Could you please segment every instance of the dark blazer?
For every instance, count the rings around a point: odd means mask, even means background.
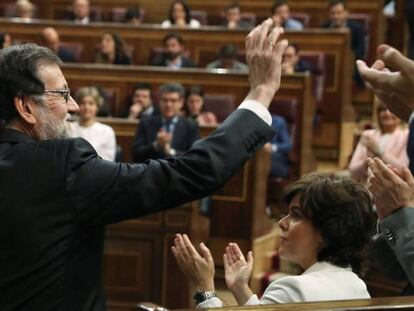
[[[184,156],[161,160],[154,160],[139,164],[128,164],[116,163],[100,159],[91,145],[82,138],[61,140],[35,141],[30,137],[15,130],[7,129],[0,130],[0,304],[2,311],[19,310],[102,311],[106,309],[101,281],[104,233],[106,225],[169,209],[190,201],[204,197],[221,188],[259,148],[273,136],[274,131],[251,111],[239,109],[226,119],[224,123],[206,139],[198,141]]]
[[[361,27],[359,23],[351,20],[348,20],[346,26],[350,29],[351,35],[351,48],[354,53],[356,59],[364,59],[365,57],[365,37],[363,28]],[[329,21],[328,21],[323,24],[322,23],[322,28],[335,28],[335,26]]]
[[[156,116],[160,116],[160,111],[158,107],[154,105],[153,104],[153,109],[152,113],[148,115],[144,115],[142,110],[141,113],[139,115],[137,119],[141,119],[143,117]],[[130,105],[126,106],[128,107],[123,108],[125,109],[119,114],[119,117],[124,118],[128,118],[130,109]]]
[[[151,63],[152,66],[161,66],[166,67],[167,65],[168,58],[167,58],[166,54],[161,54],[156,57],[155,57]],[[185,57],[181,57],[182,61],[182,62],[181,68],[191,68],[196,67],[195,63],[189,58]]]
[[[292,149],[292,143],[285,119],[282,117],[276,115],[272,115],[272,127],[276,133],[273,138],[271,142],[272,146],[275,145],[277,149],[271,152],[271,168],[270,175],[274,177],[284,177],[288,176],[289,172],[290,165],[289,158],[289,154]]]
[[[75,54],[70,50],[62,46],[58,48],[57,54],[60,59],[64,62],[74,62],[76,61]]]
[[[135,162],[141,162],[150,159],[162,159],[166,157],[166,154],[162,151],[155,148],[153,143],[156,141],[157,135],[162,126],[162,118],[159,114],[158,116],[146,117],[142,118],[137,130],[134,143],[133,152],[133,158]],[[183,117],[179,117],[174,129],[171,147],[176,150],[177,155],[184,154],[192,145],[195,141],[199,139],[199,130],[197,124]]]
[[[373,239],[370,246],[370,251],[376,263],[385,276],[395,280],[408,282],[401,295],[414,295],[414,208],[413,207],[402,208],[385,218],[379,225],[380,231]]]
[[[305,71],[313,72],[313,69],[311,64],[306,61],[300,58],[294,69],[296,73],[297,72],[307,72]]]

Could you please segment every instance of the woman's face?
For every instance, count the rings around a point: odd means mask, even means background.
[[[279,225],[282,231],[279,249],[280,256],[299,265],[306,270],[317,261],[317,255],[322,245],[322,237],[320,233],[311,223],[308,219],[306,219],[299,202],[299,196],[295,196],[288,206],[289,210],[289,214],[279,221]]]
[[[187,107],[189,111],[192,116],[199,115],[202,109],[203,105],[203,99],[200,95],[194,94],[192,94],[188,97],[187,102]]]
[[[104,54],[108,54],[115,53],[115,42],[111,35],[109,34],[104,34],[102,38],[101,45],[102,53]]]
[[[400,123],[400,119],[392,113],[387,109],[383,109],[385,110],[380,110],[378,114],[378,119],[382,129],[387,132],[392,131],[393,131],[397,128]]]
[[[98,111],[98,104],[97,104],[92,96],[84,96],[81,100],[79,104],[79,116],[82,121],[88,121],[95,118]]]
[[[172,14],[174,21],[180,20],[184,20],[186,19],[186,15],[184,7],[181,3],[175,3],[173,6],[172,10]]]

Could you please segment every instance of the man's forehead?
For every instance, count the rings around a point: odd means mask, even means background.
[[[38,67],[38,75],[41,80],[44,84],[46,89],[61,89],[66,88],[68,87],[67,83],[59,66],[55,64],[40,64]]]

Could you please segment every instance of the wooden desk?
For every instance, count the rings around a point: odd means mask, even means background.
[[[350,148],[350,142],[345,139],[348,128],[348,124],[354,122],[354,115],[351,103],[352,54],[349,47],[350,37],[348,30],[325,30],[315,29],[301,32],[288,32],[284,35],[289,41],[297,43],[301,50],[318,51],[325,53],[326,57],[326,80],[323,106],[323,122],[322,127],[316,134],[313,141],[317,149],[317,156],[338,161],[341,165],[346,162]],[[47,26],[54,26],[61,35],[61,40],[71,42],[80,42],[84,44],[84,61],[92,61],[99,41],[103,31],[116,31],[130,44],[135,47],[135,58],[136,64],[147,64],[151,47],[159,46],[163,36],[170,31],[156,26],[134,27],[122,24],[97,23],[92,25],[76,25],[72,23],[56,21],[38,21],[28,24],[15,19],[0,19],[0,28],[10,33],[15,40],[40,42],[40,34],[42,29]],[[234,43],[240,48],[244,48],[244,43],[247,32],[242,30],[230,31],[215,27],[210,27],[205,29],[191,30],[180,30],[182,35],[193,58],[198,62],[215,54],[224,43]]]

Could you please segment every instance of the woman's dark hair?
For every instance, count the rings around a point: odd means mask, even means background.
[[[186,24],[189,24],[191,20],[191,15],[190,8],[186,2],[181,0],[175,0],[177,1],[173,1],[169,9],[169,19],[172,25],[173,24],[174,26],[175,22],[175,21],[173,17],[173,9],[176,4],[180,4],[183,6],[186,16],[185,18]]]
[[[106,32],[102,35],[110,35],[114,41],[115,45],[115,59],[114,63],[117,64],[124,63],[124,59],[129,59],[129,56],[127,55],[125,45],[122,39],[117,33],[113,32]],[[101,53],[101,57],[107,61],[108,61],[108,57],[105,55]]]
[[[190,116],[190,112],[187,105],[187,101],[191,95],[195,95],[199,96],[204,99],[204,92],[201,86],[195,85],[191,87],[186,93],[185,103],[183,109],[185,113],[186,116]],[[201,109],[201,112],[205,111],[205,106],[203,105]]]
[[[366,248],[373,234],[374,228],[374,219],[372,209],[372,202],[368,191],[365,186],[349,178],[333,176],[317,173],[313,173],[302,178],[288,187],[284,194],[284,203],[288,204],[297,196],[306,219],[308,219],[316,229],[320,232],[324,242],[323,246],[318,254],[317,260],[329,262],[338,266],[345,267],[351,266],[355,273],[361,273],[362,263],[366,255]]]
[[[34,44],[24,44],[10,47],[0,51],[0,123],[6,123],[17,117],[18,114],[14,106],[14,98],[21,96],[39,96],[44,94],[44,83],[40,80],[38,70],[40,64],[61,65],[61,61],[52,51],[47,48],[38,46]]]

